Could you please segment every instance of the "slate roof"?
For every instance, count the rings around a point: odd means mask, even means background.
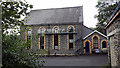
[[[94,31],[94,30],[83,25],[82,26],[82,38],[83,38],[89,34]]]
[[[29,16],[28,17],[29,21],[26,23],[24,24],[27,25],[32,25],[47,24],[63,24],[74,23],[72,24],[78,23],[82,23],[83,21],[83,6],[76,6],[78,7],[73,7],[59,8],[45,9],[35,10],[31,10]]]
[[[105,27],[106,28],[109,23],[116,13],[119,11],[120,7],[120,2],[119,4],[111,16],[108,20],[108,21]]]
[[[82,24],[82,32],[82,36],[83,37],[79,36],[76,38],[75,37],[75,41],[79,41],[82,37],[83,40],[83,38],[89,34],[94,31],[93,29],[89,28]],[[77,35],[81,35],[81,34],[77,34]]]
[[[94,31],[90,33],[86,36],[82,39],[84,39],[88,38],[90,36],[95,33],[97,33],[106,38],[107,38],[107,36],[103,34],[96,30],[94,30]]]

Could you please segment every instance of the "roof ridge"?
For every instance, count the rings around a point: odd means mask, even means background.
[[[60,9],[64,9],[75,8],[79,8],[84,6],[74,6],[72,7],[64,7],[56,8],[52,8],[40,9],[35,9],[30,11],[36,11],[45,10],[49,10]]]
[[[84,39],[85,39],[91,35],[96,32],[103,36],[107,38],[107,36],[96,30],[93,31],[83,38]]]

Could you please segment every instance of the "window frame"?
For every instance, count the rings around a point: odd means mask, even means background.
[[[45,35],[46,28],[43,26],[42,25],[39,29],[40,33],[39,38],[39,44],[38,49],[40,49],[44,50],[45,48],[45,41],[46,43],[45,39]],[[44,39],[42,41],[43,41],[43,45],[44,47],[42,49],[41,42],[42,44],[41,40],[41,37],[43,37]]]
[[[26,43],[28,43],[28,37],[30,37],[30,45],[25,48],[28,49],[32,49],[32,27],[27,27],[25,28],[26,30]],[[29,35],[28,32],[29,34],[28,30],[29,32],[29,28],[31,32],[30,33]]]
[[[53,45],[52,48],[53,50],[60,50],[60,35],[58,34],[59,32],[59,26],[54,26],[52,30],[53,35],[52,36]],[[58,38],[57,42],[58,41],[57,49],[56,49],[55,44],[55,36],[56,34]],[[57,30],[57,31],[54,30],[58,29]]]
[[[72,34],[73,37],[72,38],[73,42],[74,43],[70,43],[70,36],[71,34],[68,34],[67,37],[67,50],[70,50],[75,48],[75,34]],[[75,31],[75,29],[73,25],[69,25],[67,28],[67,32],[70,33],[76,32]],[[72,44],[73,45],[72,48],[70,48],[71,46],[70,45]],[[72,28],[72,31],[69,30]]]

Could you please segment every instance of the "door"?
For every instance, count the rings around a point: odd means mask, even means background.
[[[89,42],[87,40],[86,45],[86,53],[89,53]]]

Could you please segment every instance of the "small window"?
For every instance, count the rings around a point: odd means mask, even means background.
[[[44,33],[45,32],[44,28],[41,28],[40,31],[40,33]]]
[[[107,41],[103,41],[102,43],[102,47],[105,48],[106,48],[107,43],[105,42]]]
[[[31,29],[29,29],[28,28],[27,35],[31,35]]]
[[[54,28],[54,33],[58,33],[58,28]]]
[[[69,27],[69,32],[73,32],[73,27]]]

